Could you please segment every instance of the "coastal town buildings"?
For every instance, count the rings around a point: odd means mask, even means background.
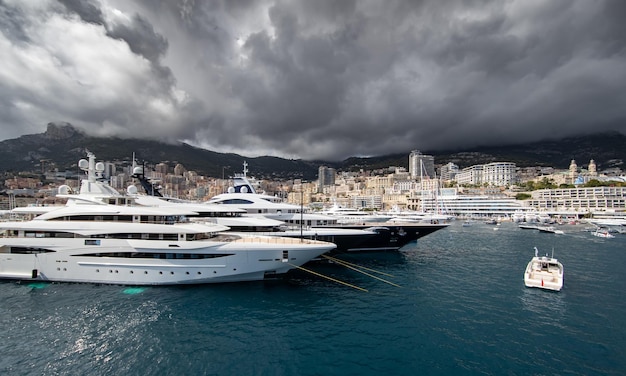
[[[598,187],[575,188],[559,189],[544,189],[531,192],[532,198],[526,201],[528,205],[541,211],[571,211],[585,213],[592,213],[596,211],[626,211],[626,187],[611,187],[602,186]]]
[[[505,162],[494,162],[492,163],[478,165],[474,165],[463,169],[455,174],[455,181],[460,185],[477,185],[506,186],[518,183],[517,169],[515,163]]]
[[[409,156],[409,169],[393,166],[373,171],[339,171],[327,166],[320,166],[318,180],[310,182],[297,179],[286,181],[257,181],[258,185],[265,193],[281,197],[292,203],[321,208],[335,204],[346,207],[385,211],[393,208],[425,211],[444,210],[457,215],[468,215],[470,211],[487,215],[494,215],[509,211],[515,206],[543,211],[583,213],[606,210],[617,211],[626,211],[625,187],[601,187],[583,188],[583,184],[596,180],[603,182],[626,182],[622,171],[616,168],[600,171],[593,160],[581,167],[573,159],[567,169],[560,170],[542,166],[519,168],[512,162],[495,162],[462,168],[451,162],[439,166],[439,178],[435,173],[435,158],[413,150]],[[200,176],[194,171],[187,170],[182,164],[162,162],[146,169],[147,178],[166,196],[202,201],[224,192],[230,183],[226,175],[222,179]],[[53,197],[61,184],[76,188],[80,179],[72,172],[61,173],[57,171],[45,173],[47,185],[35,177],[12,177],[4,180],[5,191],[12,197],[29,198],[38,202],[47,197]],[[118,166],[113,163],[105,162],[105,174],[111,186],[121,191],[136,183],[132,176],[132,165]],[[514,196],[524,190],[519,187],[528,182],[538,183],[547,181],[559,189],[544,189],[527,192],[529,199],[517,201]],[[1,210],[12,205],[8,199],[4,199],[1,204]]]

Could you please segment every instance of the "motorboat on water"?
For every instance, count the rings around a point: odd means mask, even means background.
[[[556,259],[547,255],[545,256],[538,256],[538,250],[535,246],[535,255],[527,265],[524,275],[525,286],[545,289],[557,291],[561,291],[563,284],[563,277],[564,271],[562,263]]]
[[[517,226],[521,229],[526,229],[537,230],[540,228],[537,225],[533,224],[521,224]]]
[[[598,227],[592,233],[592,235],[597,237],[604,238],[614,238],[614,237],[613,233],[612,235],[608,228],[604,227]]]
[[[551,226],[546,226],[540,225],[542,226],[537,226],[537,228],[539,231],[540,232],[558,234],[564,234],[564,231],[556,228],[557,227]]]
[[[185,206],[151,207],[135,205],[133,198],[120,194],[99,180],[103,166],[96,164],[94,155],[89,153],[89,160],[81,160],[78,165],[88,175],[81,183],[81,192],[91,191],[92,195],[71,194],[64,188],[59,196],[67,199],[66,205],[15,211],[24,214],[37,216],[30,220],[0,222],[0,278],[9,279],[60,282],[75,282],[138,285],[163,285],[250,281],[279,276],[335,248],[335,244],[323,241],[251,234],[237,234],[228,232],[228,227],[210,222],[193,222],[188,219],[198,213]]]

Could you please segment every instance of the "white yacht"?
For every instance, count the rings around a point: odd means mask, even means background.
[[[448,224],[415,223],[406,221],[402,223],[378,221],[359,221],[359,223],[338,223],[338,218],[320,213],[312,213],[305,211],[304,207],[284,202],[280,197],[257,193],[246,177],[246,163],[242,174],[236,174],[233,180],[233,186],[229,187],[227,192],[211,198],[207,203],[220,205],[233,208],[244,209],[250,216],[258,216],[282,221],[292,228],[286,232],[292,236],[301,236],[329,241],[337,244],[336,252],[389,251],[397,250],[421,237],[448,226]],[[375,218],[369,215],[365,218]],[[391,217],[385,216],[386,220]]]
[[[59,195],[68,199],[66,206],[19,210],[15,212],[38,214],[34,219],[26,221],[0,222],[0,278],[46,281],[142,285],[190,284],[260,280],[283,274],[335,248],[335,244],[315,240],[225,232],[229,228],[218,224],[190,222],[188,217],[198,214],[184,206],[158,207],[135,206],[132,198],[113,192],[102,202],[94,198],[98,196],[92,189],[93,196],[64,194]],[[90,153],[89,161],[81,160],[78,165],[87,172],[87,178],[81,182],[81,191],[96,187],[95,191],[112,189],[107,185],[98,183],[98,173],[102,169]]]
[[[535,255],[527,265],[524,275],[524,282],[527,287],[533,287],[557,291],[561,291],[563,284],[563,279],[564,271],[563,266],[556,258],[545,256],[538,256],[538,250],[535,246]]]

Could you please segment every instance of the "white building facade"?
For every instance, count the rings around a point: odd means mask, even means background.
[[[486,184],[492,186],[506,186],[517,183],[519,179],[518,178],[516,164],[509,162],[495,162],[487,164],[471,166],[463,169],[458,173],[456,175],[456,180],[459,185],[467,184],[468,185],[482,185]]]

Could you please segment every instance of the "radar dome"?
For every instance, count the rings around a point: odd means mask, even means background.
[[[96,171],[100,172],[104,171],[105,167],[104,168],[104,163],[100,162],[96,163],[95,167]]]
[[[79,168],[85,170],[89,168],[89,162],[85,159],[80,159],[78,163]]]
[[[229,187],[227,191],[227,192],[233,194],[231,193],[235,193],[235,191],[234,187]]]
[[[127,187],[127,193],[130,195],[136,195],[137,193],[137,187],[135,185],[131,185]]]
[[[243,193],[248,193],[248,188],[244,186],[245,187],[241,187],[240,192]]]
[[[71,189],[68,185],[60,185],[58,189],[58,194],[62,195],[66,195],[70,193]]]
[[[133,174],[138,175],[142,175],[143,173],[143,167],[139,166],[138,166],[133,169]]]

